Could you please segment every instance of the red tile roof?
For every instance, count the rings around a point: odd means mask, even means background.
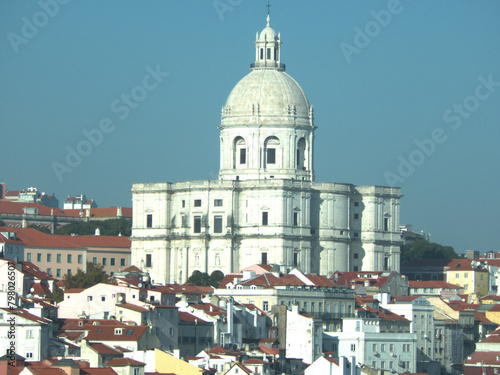
[[[461,271],[472,270],[480,272],[488,272],[481,264],[482,260],[464,259],[454,259],[449,262],[449,263],[445,269],[447,271]],[[476,265],[473,269],[472,265],[472,262],[475,262]]]
[[[128,325],[117,320],[111,319],[59,319],[61,326],[60,330],[86,330],[92,327],[100,326],[123,327],[128,327]]]
[[[379,310],[374,309],[369,306],[366,306],[366,310],[377,315],[381,320],[391,321],[395,321],[410,322],[409,320],[384,308],[380,308]]]
[[[117,304],[116,306],[122,307],[124,308],[138,312],[149,312],[149,309],[146,308],[141,306],[136,305],[129,303],[125,303],[121,304]]]
[[[132,272],[143,273],[143,271],[139,269],[139,268],[134,265],[132,265],[126,268],[121,271],[123,273],[130,273]]]
[[[239,279],[243,278],[243,275],[241,274],[227,274],[229,275],[225,275],[219,286],[219,289],[225,289],[227,285],[227,284],[232,283],[234,286],[236,278],[237,279]]]
[[[131,326],[121,327],[99,326],[92,326],[89,330],[89,332],[85,338],[86,340],[91,341],[99,341],[103,342],[108,341],[135,341],[139,340],[149,327],[145,325],[143,326]],[[118,329],[121,328],[122,332],[121,334],[116,333],[115,329]]]
[[[458,285],[448,283],[444,281],[409,281],[409,287],[412,288],[438,288],[459,289],[463,289],[463,287]]]
[[[326,360],[330,362],[335,364],[335,365],[339,366],[339,363],[332,358],[330,357],[322,357]]]
[[[35,279],[40,280],[55,280],[55,278],[51,276],[47,273],[34,264],[30,262],[24,261],[20,261],[22,262],[17,262],[22,264],[22,272],[26,275],[33,276]]]
[[[489,300],[500,301],[500,296],[498,295],[488,295],[483,297],[482,296],[481,300]]]
[[[74,244],[69,242],[64,239],[60,238],[61,236],[48,234],[44,233],[32,228],[20,228],[0,227],[0,231],[8,231],[15,232],[18,238],[28,247],[51,248],[79,249],[83,249],[83,247]]]
[[[142,362],[129,358],[114,358],[105,364],[107,365],[105,366],[145,366],[146,364]]]
[[[38,295],[46,295],[51,293],[50,289],[44,284],[39,283],[41,282],[37,282],[33,283],[30,289],[30,293],[32,293]]]
[[[189,322],[209,322],[205,320],[197,317],[187,312],[179,312],[179,315],[180,321]]]
[[[274,356],[279,356],[279,348],[268,347],[267,345],[261,344],[259,346],[260,350],[266,354]]]
[[[122,352],[110,346],[100,343],[89,343],[88,345],[95,351],[100,354],[109,354],[122,355]]]
[[[467,358],[465,362],[466,365],[476,365],[480,366],[483,365],[496,366],[500,366],[499,353],[495,351],[487,352],[482,352],[476,351]]]
[[[486,318],[485,312],[474,311],[474,320],[484,324],[492,324],[499,325],[495,323]]]
[[[130,249],[131,245],[131,241],[128,237],[120,236],[113,236],[79,235],[75,236],[61,235],[52,235],[55,237],[77,246],[80,247],[102,247],[125,248]]]
[[[52,321],[48,319],[39,317],[30,313],[26,310],[17,308],[12,310],[9,308],[0,308],[0,310],[2,310],[6,312],[10,315],[15,315],[36,323],[38,323],[42,325],[52,323]]]
[[[369,286],[376,287],[380,287],[385,285],[385,284],[394,273],[393,271],[365,272],[344,272],[336,271],[330,279],[337,285],[343,285],[350,286],[354,284],[364,285],[368,280]]]
[[[105,368],[90,368],[80,369],[80,375],[117,375],[117,374],[112,368],[108,367],[103,367]]]
[[[251,358],[244,362],[241,362],[245,365],[256,365],[263,364],[261,365],[268,364],[270,363],[261,359],[255,358]]]
[[[24,208],[38,208],[38,215],[45,216],[51,216],[53,212],[53,216],[66,216],[63,210],[56,208],[50,208],[44,205],[36,203],[16,202],[12,202],[8,200],[0,200],[0,213],[7,214],[24,214]],[[8,229],[14,229],[13,227]]]

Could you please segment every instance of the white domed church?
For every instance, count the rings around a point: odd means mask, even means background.
[[[296,267],[306,273],[317,273],[329,276],[336,271],[366,271],[399,270],[400,255],[399,208],[401,193],[399,188],[315,182],[313,163],[314,135],[315,130],[313,109],[299,84],[285,72],[285,66],[281,61],[281,37],[271,28],[268,14],[267,25],[257,37],[255,63],[251,64],[251,72],[236,84],[222,109],[220,129],[220,171],[218,180],[190,181],[171,183],[139,183],[133,185],[132,263],[150,274],[155,283],[184,283],[194,270],[210,273],[218,269],[227,274],[257,263],[279,265],[284,273]]]

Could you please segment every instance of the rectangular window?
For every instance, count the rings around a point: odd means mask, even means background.
[[[381,352],[385,352],[386,350],[386,344],[381,344]]]
[[[56,256],[57,260],[57,263],[61,263],[62,261],[62,256],[61,254],[57,254]]]
[[[78,264],[82,264],[83,262],[83,255],[79,254],[81,255],[78,255],[78,259],[77,257]]]
[[[124,267],[126,265],[126,261],[125,258],[121,258],[120,262],[120,266]]]
[[[384,218],[384,231],[388,231],[389,229],[389,220],[388,218]]]
[[[359,267],[357,266],[353,266],[353,271],[357,272],[358,270],[359,272]]]
[[[152,228],[153,224],[153,215],[151,214],[147,214],[147,220],[146,227],[148,228]]]
[[[358,259],[359,258],[359,254],[357,253],[353,253],[353,257],[354,259]]]
[[[201,233],[201,216],[194,216],[194,233]]]
[[[269,305],[268,301],[263,301],[263,309],[264,311],[268,311],[269,309]]]
[[[356,350],[356,344],[351,344],[350,350],[352,351],[350,352],[355,352]]]
[[[262,212],[262,225],[267,226],[268,224],[268,212]]]
[[[47,268],[47,273],[50,275],[52,275],[52,269],[51,268]]]
[[[61,269],[56,269],[56,277],[61,277]]]
[[[68,269],[67,272],[68,275],[72,275],[72,269]]]
[[[72,256],[73,255],[69,254],[67,256],[67,263],[72,263]]]
[[[47,254],[46,256],[47,260],[47,262],[51,262],[51,254]],[[59,253],[58,256],[58,260],[60,256],[60,255]],[[60,259],[58,262],[60,263]]]
[[[354,219],[359,219],[359,214],[355,213],[357,214],[354,214]]]
[[[377,344],[373,344],[373,348],[372,349],[374,353],[377,352]]]
[[[246,164],[246,150],[245,148],[241,148],[240,151],[240,164]]]
[[[182,200],[182,208],[185,208],[185,200]]]
[[[260,50],[260,60],[263,60],[264,58],[264,51],[262,47]]]
[[[99,263],[97,261],[97,257],[93,257],[92,259],[92,263],[95,264]]]
[[[267,48],[267,58],[268,60],[271,59],[271,49],[269,48]]]
[[[394,344],[390,344],[389,348],[390,352],[394,352]]]
[[[293,263],[294,267],[297,267],[298,265],[298,258],[299,254],[298,253],[294,253],[293,256]]]
[[[468,278],[468,273],[465,273],[464,276],[464,278]]]
[[[215,199],[214,202],[214,206],[217,207],[222,207],[223,205],[223,200],[221,199]]]
[[[42,260],[42,254],[41,253],[37,253],[37,262],[41,262]]]
[[[276,162],[276,149],[272,148],[268,148],[267,151],[267,156],[266,161],[267,159],[267,164],[275,164]]]
[[[261,255],[261,264],[266,265],[267,263],[267,253],[265,252],[264,251]]]
[[[356,207],[359,206],[359,202],[354,202],[354,206]]]
[[[223,219],[222,215],[217,215],[215,216],[214,217],[214,233],[222,233],[223,231],[223,224],[222,226]]]
[[[110,264],[111,266],[115,266],[115,258],[110,258]]]
[[[102,258],[102,265],[105,266],[107,265],[107,258]]]
[[[456,273],[455,277],[458,279],[459,277],[459,273]]]
[[[298,212],[294,212],[293,217],[293,224],[294,226],[298,226]]]
[[[194,207],[201,207],[201,201],[200,199],[196,199],[195,201],[194,199]]]
[[[31,262],[32,258],[31,253],[27,253],[27,261],[30,262]]]
[[[148,267],[148,268],[152,267],[152,254],[146,254],[146,267]]]

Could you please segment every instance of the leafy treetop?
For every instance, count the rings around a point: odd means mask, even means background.
[[[195,285],[202,286],[211,286],[217,288],[221,282],[224,277],[224,275],[221,271],[217,270],[208,275],[208,273],[202,272],[196,270],[188,279],[187,282]]]
[[[413,242],[409,245],[403,245],[401,248],[401,263],[409,262],[414,260],[425,259],[453,259],[461,257],[455,252],[453,247],[449,246],[444,246],[436,243],[432,243],[424,239]]]

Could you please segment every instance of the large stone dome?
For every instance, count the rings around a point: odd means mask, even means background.
[[[257,117],[266,122],[271,122],[278,125],[284,121],[289,125],[291,119],[304,119],[309,124],[310,105],[304,92],[298,83],[289,75],[283,71],[274,69],[255,69],[238,82],[231,92],[223,109],[222,121],[222,125],[240,124]]]

